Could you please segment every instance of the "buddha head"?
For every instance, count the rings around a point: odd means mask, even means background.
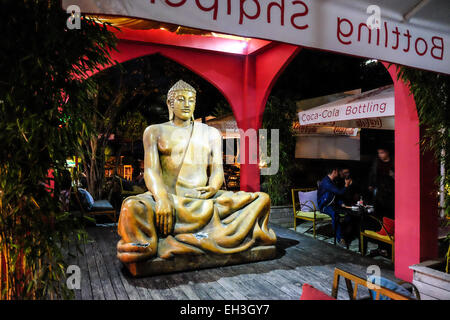
[[[190,85],[182,80],[179,80],[169,91],[167,97],[167,104],[169,112],[169,118],[171,121],[175,117],[181,120],[187,120],[192,118],[194,120],[193,114],[195,109],[196,99],[196,90]]]

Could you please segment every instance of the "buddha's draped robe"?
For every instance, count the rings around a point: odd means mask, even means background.
[[[251,193],[242,191],[234,192],[219,190],[214,197],[207,199],[195,199],[169,193],[169,199],[175,211],[175,222],[173,230],[168,237],[160,237],[157,230],[155,221],[155,200],[150,192],[127,198],[124,202],[132,203],[132,205],[122,206],[118,227],[118,232],[122,239],[117,243],[118,259],[125,263],[129,263],[146,260],[157,256],[164,259],[170,258],[175,255],[212,253],[217,254],[230,254],[240,252],[258,245],[273,245],[276,241],[276,235],[268,226],[270,207],[270,200],[268,195],[261,192]],[[205,126],[195,125],[191,140],[200,139],[204,131],[199,130]],[[189,143],[186,155],[198,153],[198,150],[194,150],[196,143]],[[183,164],[188,161],[185,157]],[[184,169],[182,164],[180,172]]]

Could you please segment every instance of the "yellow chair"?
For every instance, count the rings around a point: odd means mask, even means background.
[[[304,203],[300,203],[298,196],[299,191],[303,192],[307,192],[316,190],[318,189],[312,188],[301,188],[297,189],[291,189],[293,206],[294,220],[294,230],[296,230],[297,224],[297,219],[299,219],[307,221],[311,221],[313,224],[312,229],[313,227],[313,237],[316,238],[316,222],[321,221],[331,221],[331,217],[328,215],[320,212],[319,210],[312,201],[307,201]],[[304,206],[309,208],[313,211],[309,212],[301,211],[300,207]]]
[[[360,233],[360,251],[362,255],[366,254],[367,247],[364,243],[364,238],[366,238],[382,242],[389,244],[392,248],[392,254],[391,259],[394,264],[395,258],[395,248],[394,235],[389,234],[389,233],[386,229],[382,221],[381,221],[377,218],[371,215],[367,216],[375,220],[380,224],[381,228],[385,231],[387,235],[381,235],[376,232],[378,231],[366,230],[361,230]]]

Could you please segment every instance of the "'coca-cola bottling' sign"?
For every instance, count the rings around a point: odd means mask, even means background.
[[[104,0],[100,1],[90,0],[63,0],[63,6],[66,10],[72,4],[80,7],[81,12],[86,13],[112,15],[141,18],[241,36],[274,40],[299,45],[383,60],[424,69],[450,74],[450,60],[447,50],[450,38],[449,33],[441,33],[430,29],[385,18],[382,6],[377,7],[381,12],[381,17],[374,11],[375,16],[371,16],[363,2],[352,0],[236,0]],[[378,0],[373,0],[373,4],[382,3]],[[367,22],[373,21],[373,25]]]
[[[325,122],[332,122],[353,120],[362,119],[370,119],[391,117],[395,115],[395,108],[394,87],[391,85],[386,86],[331,102],[314,108],[302,111],[298,113],[300,125],[317,124]],[[362,121],[358,127],[362,127],[363,123]]]
[[[299,120],[301,125],[313,124],[327,122],[366,118],[395,116],[395,105],[394,98],[389,99],[380,99],[369,101],[354,103],[356,104],[341,105],[309,110],[303,112],[299,112]]]

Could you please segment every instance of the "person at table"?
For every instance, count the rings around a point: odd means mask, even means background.
[[[355,180],[349,168],[344,166],[339,169],[339,177],[335,180],[337,180],[336,185],[340,188],[345,188],[345,180],[350,180],[351,178],[352,183],[346,189],[345,194],[339,197],[345,205],[350,207],[355,205],[360,199],[361,193],[359,188],[359,184],[355,182]]]
[[[332,220],[332,224],[336,234],[336,239],[339,245],[344,246],[348,246],[349,243],[343,238],[341,222],[338,215],[346,211],[345,205],[342,200],[336,198],[339,196],[343,196],[347,190],[347,189],[352,183],[352,179],[346,179],[343,188],[338,188],[335,183],[336,178],[339,176],[339,169],[331,166],[326,175],[320,183],[317,194],[319,210],[324,213],[330,216]],[[347,225],[349,218],[345,218],[343,223]],[[346,217],[350,217],[347,214]]]
[[[344,238],[348,244],[359,237],[361,219],[360,215],[356,212],[351,210],[351,207],[355,206],[361,198],[363,196],[360,188],[360,184],[356,181],[349,167],[344,166],[339,169],[339,176],[336,183],[339,188],[345,188],[345,180],[351,180],[352,182],[346,189],[345,193],[342,196],[338,196],[338,200],[342,200],[345,206],[347,215],[346,220],[347,222],[341,233],[345,235]],[[366,199],[365,195],[363,199]]]
[[[377,158],[372,165],[369,176],[369,192],[373,195],[373,199],[375,211],[375,215],[379,220],[383,220],[383,217],[394,220],[395,216],[395,179],[394,160],[389,150],[386,146],[379,146],[377,150]],[[391,246],[381,243],[378,248],[371,251],[369,255],[372,256],[381,255],[386,257],[390,256]],[[373,220],[366,221],[364,225],[365,229],[379,231],[380,227],[379,223],[372,219]]]
[[[369,176],[369,191],[374,195],[374,203],[376,215],[382,220],[382,217],[386,217],[390,219],[394,219],[395,213],[395,193],[394,164],[394,160],[386,146],[380,146],[377,150],[377,158],[372,165]]]

